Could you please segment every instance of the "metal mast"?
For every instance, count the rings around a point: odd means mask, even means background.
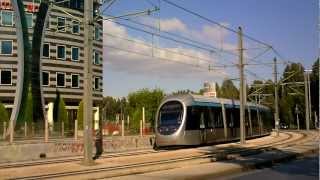
[[[244,71],[243,46],[243,36],[242,29],[240,26],[239,28],[238,34],[239,38],[239,42],[238,46],[239,50],[239,61],[240,79],[240,142],[241,144],[245,144],[245,126],[244,122],[245,118],[245,88]]]
[[[93,29],[94,25],[93,20],[93,0],[85,0],[84,3],[84,55],[85,59],[84,68],[84,89],[83,104],[84,132],[84,156],[83,165],[90,165],[93,163],[92,148],[93,150],[92,143],[92,106],[93,106],[92,101],[92,62],[93,54],[92,56],[93,48]]]
[[[274,104],[275,108],[275,113],[274,117],[275,123],[276,136],[279,136],[279,114],[278,97],[278,88],[277,71],[277,60],[278,59],[274,58],[274,87],[275,85],[274,90],[274,96],[275,100]]]

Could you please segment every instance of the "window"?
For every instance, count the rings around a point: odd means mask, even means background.
[[[72,74],[71,77],[71,87],[74,88],[79,88],[79,85],[80,79],[78,74]]]
[[[57,87],[65,87],[65,73],[57,72],[56,75],[56,81]]]
[[[72,47],[71,51],[73,52],[71,52],[72,56],[71,59],[74,61],[78,61],[79,59],[79,48],[77,47]]]
[[[98,52],[96,51],[94,51],[94,64],[99,65],[100,63],[100,56]]]
[[[94,89],[96,90],[100,90],[100,77],[95,77],[94,80]]]
[[[42,74],[42,85],[45,86],[49,86],[50,79],[50,75],[49,72],[43,71]]]
[[[32,28],[33,26],[33,14],[29,13],[26,13],[27,26],[28,28]]]
[[[66,57],[65,52],[65,46],[58,45],[57,48],[57,58],[60,59],[65,59],[65,55]]]
[[[13,49],[12,45],[12,41],[10,40],[5,40],[1,41],[0,45],[1,51],[0,53],[3,55],[12,55],[12,49]]]
[[[79,21],[73,21],[72,32],[74,34],[80,34],[80,25]]]
[[[49,58],[50,56],[50,47],[49,43],[45,43],[43,46],[43,57]]]
[[[5,26],[13,26],[13,12],[7,11],[2,11],[1,24]]]
[[[12,83],[12,74],[11,70],[1,70],[0,79],[1,79],[0,84],[3,85],[11,85]]]
[[[66,29],[65,26],[65,18],[63,17],[58,17],[57,20],[58,21],[57,24],[57,30],[59,31],[63,31],[64,33]]]
[[[95,27],[94,34],[94,39],[96,40],[100,40],[100,31],[99,27]]]

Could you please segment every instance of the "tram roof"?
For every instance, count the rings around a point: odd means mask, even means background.
[[[187,105],[209,106],[221,107],[221,103],[222,105],[223,103],[226,108],[239,107],[240,107],[240,101],[231,99],[221,98],[209,97],[200,95],[190,94],[185,94],[181,95],[172,95],[165,98],[168,100],[173,99],[185,101]],[[265,106],[250,102],[248,102],[247,101],[246,106],[253,107],[257,107],[263,109],[269,109]]]

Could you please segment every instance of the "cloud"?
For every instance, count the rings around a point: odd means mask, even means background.
[[[164,45],[151,46],[153,44],[137,36],[133,36],[128,33],[127,29],[110,21],[104,21],[104,70],[107,71],[111,69],[115,71],[125,72],[129,74],[137,74],[149,76],[153,76],[167,78],[202,78],[206,77],[211,80],[215,78],[220,79],[226,76],[226,73],[222,70],[208,71],[209,63],[212,65],[218,59],[208,53],[207,53],[191,48],[179,46],[172,47]],[[187,31],[186,27],[178,19],[171,21],[169,21],[165,24],[166,28],[173,30],[174,29],[181,31]]]
[[[187,30],[187,28],[185,24],[180,20],[176,18],[172,18],[170,19],[161,19],[160,22],[160,26],[161,30],[166,31],[176,31],[183,32]]]

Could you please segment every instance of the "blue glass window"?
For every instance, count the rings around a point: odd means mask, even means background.
[[[5,26],[13,26],[13,12],[7,11],[2,11],[2,13],[1,24]]]
[[[12,53],[12,48],[13,50],[12,45],[12,41],[1,41],[1,45],[0,43],[1,49],[1,54],[6,55],[11,55]]]
[[[74,61],[78,61],[79,59],[79,48],[77,47],[72,47],[72,60]]]
[[[96,40],[100,40],[100,29],[97,27],[95,27],[95,34],[94,39]]]
[[[65,59],[65,46],[57,46],[57,58],[60,59]]]
[[[29,13],[27,13],[26,16],[27,24],[28,28],[32,28],[33,26],[33,14]]]
[[[80,23],[77,21],[73,21],[72,32],[72,33],[77,34],[81,33],[80,32]]]
[[[94,64],[99,65],[100,63],[100,56],[98,52],[96,51],[94,51]]]
[[[57,25],[58,27],[57,26],[58,31],[65,31],[65,18],[63,17],[58,17],[57,20],[58,21]]]

